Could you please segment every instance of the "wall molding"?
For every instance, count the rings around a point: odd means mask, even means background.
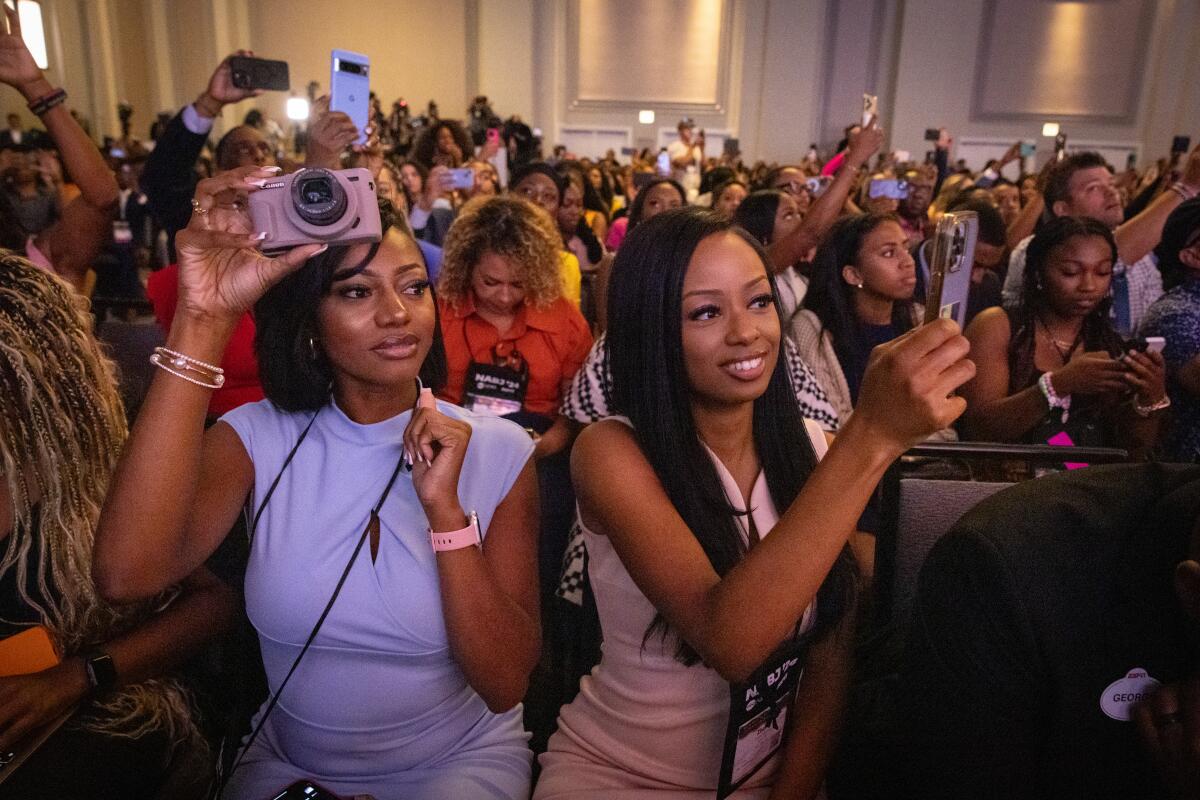
[[[1125,125],[1136,125],[1139,115],[1147,70],[1143,69],[1130,82],[1122,114],[1087,114],[1040,111],[1036,112],[988,112],[983,109],[983,103],[988,64],[990,60],[994,34],[998,30],[996,16],[1000,6],[999,0],[984,0],[983,18],[980,26],[969,116],[971,122],[1025,122],[1045,120],[1049,115],[1061,121]],[[1156,3],[1143,2],[1139,11],[1133,62],[1135,66],[1146,65],[1151,45]]]
[[[649,105],[659,110],[682,114],[725,114],[730,106],[731,86],[740,79],[740,58],[735,64],[732,55],[736,48],[733,39],[735,26],[735,0],[722,0],[718,53],[716,99],[712,103],[679,101],[668,98],[644,98],[633,100],[588,98],[581,96],[578,56],[580,37],[580,0],[569,0],[565,5],[565,25],[564,38],[567,51],[576,56],[567,59],[565,79],[566,111],[634,112]]]

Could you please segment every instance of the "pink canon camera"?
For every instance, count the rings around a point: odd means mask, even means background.
[[[368,169],[358,168],[333,171],[321,168],[306,168],[266,183],[262,189],[249,195],[249,209],[256,230],[268,233],[261,246],[266,253],[277,252],[301,245],[319,243],[348,245],[381,241],[381,224],[374,182]]]

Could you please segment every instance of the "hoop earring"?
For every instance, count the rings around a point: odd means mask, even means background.
[[[314,361],[318,360],[318,354],[316,346],[316,342],[315,337],[311,336],[308,339],[308,344],[309,346],[311,359]]]

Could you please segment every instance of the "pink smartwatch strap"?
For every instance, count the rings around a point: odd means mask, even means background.
[[[435,552],[449,551],[456,550],[471,546],[481,546],[481,537],[476,513],[472,511],[469,515],[468,525],[460,530],[449,532],[429,532],[432,545]]]

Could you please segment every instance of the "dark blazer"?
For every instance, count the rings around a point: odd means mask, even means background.
[[[181,111],[170,121],[144,166],[140,186],[148,201],[147,207],[155,222],[167,232],[169,250],[174,261],[174,237],[177,231],[187,226],[191,213],[191,202],[197,182],[194,166],[207,139],[207,135],[193,133],[184,126]]]
[[[1127,702],[1145,690],[1129,690],[1125,679],[1143,672],[1163,684],[1179,680],[1196,668],[1195,622],[1186,618],[1172,591],[1173,568],[1187,556],[1192,533],[1200,513],[1200,466],[1145,464],[1104,466],[1029,480],[992,496],[970,511],[934,548],[921,571],[901,677],[896,689],[900,740],[907,751],[895,771],[911,770],[909,791],[892,793],[892,797],[951,798],[1167,798],[1131,723],[1113,716],[1114,701]]]

